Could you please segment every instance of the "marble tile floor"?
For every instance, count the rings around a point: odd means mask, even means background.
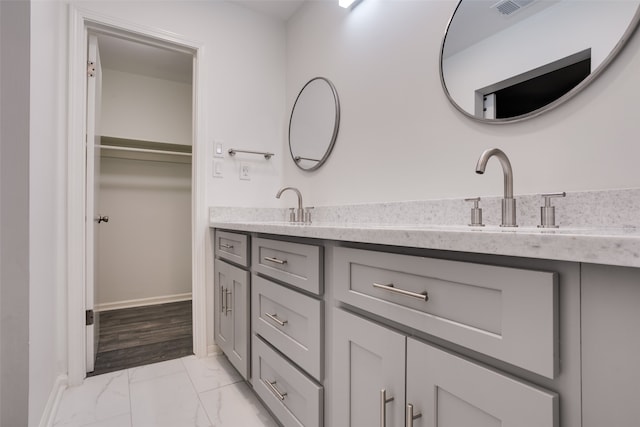
[[[54,422],[53,427],[241,427],[278,427],[276,423],[248,386],[222,354],[201,359],[192,356],[104,374],[87,378],[81,386],[67,388],[63,393]]]

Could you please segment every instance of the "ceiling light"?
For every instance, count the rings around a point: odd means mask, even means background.
[[[338,0],[339,7],[340,6],[344,8],[354,7],[362,1],[363,0]]]

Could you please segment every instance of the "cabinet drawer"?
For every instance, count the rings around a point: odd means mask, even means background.
[[[215,233],[215,255],[223,259],[230,261],[239,265],[247,267],[249,258],[248,239],[247,235],[216,230]]]
[[[252,384],[255,391],[278,419],[283,426],[288,427],[292,426],[319,427],[323,425],[323,388],[308,377],[279,354],[261,339],[257,335],[253,335],[253,356],[252,360],[253,368]]]
[[[322,248],[319,246],[280,241],[260,238],[254,238],[253,243],[253,265],[255,271],[283,282],[321,296],[323,291],[322,264]]]
[[[395,254],[339,247],[334,250],[334,282],[336,299],[408,326],[553,379],[558,369],[557,273],[537,271]]]
[[[257,276],[254,276],[252,294],[252,319],[254,331],[318,380],[322,378],[322,356],[323,352],[322,339],[322,301],[320,301]]]
[[[555,427],[559,426],[559,398],[558,394],[524,382],[408,337],[407,344],[407,394],[406,403],[413,406],[414,414],[428,414],[435,426],[450,426]],[[418,426],[433,425],[420,423],[419,419],[414,423]]]

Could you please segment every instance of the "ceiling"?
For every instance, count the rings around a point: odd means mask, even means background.
[[[227,0],[231,2],[253,10],[257,12],[282,21],[288,20],[304,2],[306,0]]]
[[[103,68],[147,76],[162,79],[186,83],[192,83],[192,68],[193,60],[191,54],[174,51],[160,47],[107,35],[99,34],[98,41],[101,64]]]
[[[525,0],[515,0],[529,4],[516,12],[506,16],[501,14],[495,6],[499,4],[509,2],[504,0],[465,0],[457,9],[455,13],[455,19],[452,20],[446,36],[446,46],[445,57],[455,54],[474,44],[534,15],[559,2],[561,0],[536,0],[529,2]]]
[[[162,79],[186,83],[192,83],[192,57],[189,53],[178,52],[157,46],[99,33],[98,38],[102,68],[136,74]],[[306,0],[226,0],[283,22],[290,18],[295,12]]]

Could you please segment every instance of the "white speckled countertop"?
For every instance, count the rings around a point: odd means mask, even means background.
[[[467,227],[470,206],[462,200],[446,200],[326,207],[318,207],[313,211],[314,221],[311,225],[298,225],[285,222],[286,209],[267,209],[210,207],[210,226],[231,230],[333,240],[488,254],[640,267],[640,189],[596,192],[568,193],[566,198],[554,200],[557,221],[560,227],[556,229],[541,229],[536,227],[539,216],[540,197],[536,196],[518,196],[518,222],[520,226],[516,228],[502,228],[496,225],[500,222],[500,198],[491,197],[482,200],[485,227]]]

